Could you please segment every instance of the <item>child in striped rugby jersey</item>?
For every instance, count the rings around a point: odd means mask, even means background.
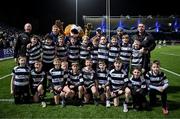
[[[31,92],[33,96],[33,100],[34,102],[38,102],[41,101],[41,104],[43,108],[46,107],[46,102],[44,100],[44,90],[46,90],[45,88],[46,80],[47,82],[46,78],[46,74],[43,70],[42,72],[42,61],[39,60],[35,61],[34,66],[34,67],[31,71],[30,82]]]
[[[29,90],[30,92],[29,85],[30,73],[30,69],[31,68],[27,67],[26,62],[26,57],[22,56],[21,55],[18,59],[18,63],[19,65],[14,67],[12,73],[11,84],[10,88],[11,86],[11,93],[14,97],[14,100],[15,104],[25,103],[29,103],[30,101],[30,94]]]
[[[169,113],[167,105],[167,90],[168,86],[169,86],[167,77],[166,77],[165,73],[160,70],[160,62],[158,60],[154,60],[151,66],[151,70],[146,74],[146,79],[148,83],[149,95],[150,101],[150,105],[153,106],[156,104],[156,95],[159,94],[161,95],[162,109],[164,115],[167,115]]]
[[[39,37],[35,35],[33,35],[31,39],[31,44],[30,42],[27,46],[26,56],[28,57],[28,63],[31,68],[35,67],[34,66],[35,61],[41,59],[42,48]]]

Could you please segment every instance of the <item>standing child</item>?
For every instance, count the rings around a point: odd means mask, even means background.
[[[141,71],[142,73],[143,74],[145,70],[144,67],[145,64],[144,63],[142,56],[143,56],[143,52],[141,48],[141,44],[139,40],[134,40],[134,42],[132,46],[132,52],[131,65],[131,69],[138,68],[143,70]]]
[[[167,115],[169,113],[167,105],[167,95],[168,79],[167,80],[166,76],[160,69],[160,62],[156,60],[154,61],[153,62],[151,66],[151,70],[146,74],[146,79],[148,83],[149,92],[150,104],[152,106],[154,106],[156,102],[156,95],[159,94],[161,95],[162,107],[163,114]]]
[[[29,103],[30,99],[29,84],[30,72],[30,68],[26,66],[26,57],[20,56],[18,59],[18,61],[19,65],[15,67],[14,68],[12,72],[11,85],[11,94],[13,94],[14,98],[15,104],[25,103]]]
[[[42,72],[42,62],[39,60],[37,60],[36,62],[35,60],[34,67],[31,71],[31,75],[30,82],[31,86],[29,87],[31,87],[31,91],[33,95],[33,100],[34,102],[38,102],[41,101],[41,103],[42,107],[46,107],[46,102],[44,100],[44,90],[47,90],[44,87],[45,82],[47,81],[46,78],[46,74],[43,70]]]
[[[59,58],[55,58],[53,62],[54,66],[54,68],[50,69],[48,79],[49,79],[49,83],[51,84],[53,92],[54,92],[54,100],[55,104],[59,104],[60,100],[61,97],[61,106],[64,107],[65,105],[65,92],[63,90],[64,87],[66,82],[65,83],[64,77],[65,73],[64,72],[62,68],[61,70],[61,62]]]
[[[68,47],[68,62],[72,63],[73,62],[79,62],[79,44],[77,43],[77,39],[73,37],[70,37],[70,43]]]
[[[71,98],[71,100],[74,95],[73,91],[69,88],[67,84],[68,74],[69,70],[68,69],[68,62],[64,60],[64,61],[61,62],[61,68],[64,72],[64,80],[66,83],[63,89],[63,90],[65,93],[65,99],[70,98]]]
[[[127,103],[128,105],[129,99],[130,93],[131,93],[129,88],[127,87],[128,83],[128,76],[126,72],[122,68],[122,62],[120,58],[116,58],[114,64],[114,69],[113,69],[110,71],[108,76],[109,84],[111,87],[111,96],[115,97],[114,98],[114,106],[118,106],[119,104],[119,96],[123,94],[125,94],[125,100],[123,104],[123,112],[128,112]]]
[[[98,66],[98,68],[96,72],[97,83],[98,91],[100,95],[101,101],[104,101],[105,97],[106,99],[106,107],[110,107],[110,102],[109,98],[106,98],[110,96],[107,96],[110,92],[109,86],[107,86],[108,80],[107,81],[108,76],[108,72],[109,72],[106,67],[106,65],[104,61],[99,61]]]
[[[101,36],[100,41],[98,47],[98,60],[104,60],[107,66],[108,64],[108,53],[107,40],[105,36]]]
[[[65,43],[64,39],[65,41],[64,36],[64,35],[60,35],[59,37],[58,35],[58,42],[56,46],[56,56],[62,60],[63,58],[63,60],[67,60],[67,45],[66,47]]]
[[[82,75],[80,80],[83,81],[84,93],[85,102],[88,102],[89,100],[89,93],[92,93],[94,101],[94,104],[97,105],[98,105],[97,98],[98,100],[99,96],[96,85],[95,84],[96,77],[95,72],[92,68],[92,60],[90,59],[86,59],[85,62],[85,67],[82,69],[81,74]]]
[[[141,74],[141,69],[135,68],[134,68],[132,72],[132,75],[129,81],[129,85],[131,89],[131,93],[133,102],[133,107],[135,110],[139,110],[143,108],[147,108],[147,102],[146,97],[145,97],[147,93],[147,89],[146,82],[142,75]]]
[[[69,71],[68,78],[68,85],[72,93],[72,96],[76,96],[74,95],[78,94],[78,99],[79,99],[78,101],[81,107],[82,105],[82,101],[83,91],[82,82],[80,80],[81,73],[80,73],[78,64],[77,62],[73,62],[71,66],[72,70]]]
[[[117,38],[114,34],[111,38],[110,44],[108,46],[109,50],[109,54],[108,59],[109,63],[108,66],[109,64],[109,69],[112,69],[113,68],[113,64],[116,57],[117,58],[119,55],[120,47],[119,47]]]
[[[86,58],[90,56],[90,50],[89,37],[88,36],[84,36],[83,35],[82,40],[80,47],[80,64],[84,64]],[[82,67],[84,67],[83,65]]]
[[[131,58],[132,51],[132,47],[130,43],[129,42],[129,35],[128,34],[124,34],[122,37],[122,43],[120,45],[121,49],[120,47],[120,57],[122,61],[123,65],[123,69],[125,70],[128,75],[129,71],[129,67]]]
[[[28,63],[31,68],[33,68],[35,61],[41,59],[41,54],[42,50],[40,41],[39,40],[38,36],[34,35],[33,35],[31,39],[31,44],[30,42],[27,46],[27,50],[26,55],[28,58]]]
[[[92,38],[92,45],[90,53],[92,55],[90,55],[93,63],[93,67],[92,65],[94,71],[95,70],[96,70],[98,59],[98,40],[100,40],[96,37],[94,38]]]
[[[47,34],[45,37],[45,41],[42,46],[43,53],[42,57],[43,63],[43,69],[46,73],[47,72],[53,67],[53,60],[55,57],[55,45],[53,41],[53,39],[51,35]]]

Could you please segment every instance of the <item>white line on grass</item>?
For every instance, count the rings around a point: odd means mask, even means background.
[[[9,74],[2,77],[0,77],[0,80],[5,78],[11,76],[11,74]]]
[[[180,77],[180,74],[174,72],[167,69],[161,67],[161,69],[170,73]]]
[[[179,57],[180,55],[175,54],[171,53],[162,52],[161,54],[160,52],[160,54],[172,56],[176,56]]]
[[[3,61],[8,59],[12,59],[14,57],[7,57],[5,58],[1,58],[0,61]]]
[[[15,100],[13,99],[0,99],[0,102],[13,102]]]

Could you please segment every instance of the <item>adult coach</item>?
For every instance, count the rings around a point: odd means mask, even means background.
[[[146,32],[145,29],[145,25],[143,23],[139,23],[138,25],[137,32],[136,31],[135,35],[133,35],[132,39],[135,40],[139,40],[141,43],[141,50],[143,53],[143,58],[144,62],[143,60],[144,63],[142,68],[145,70],[144,73],[144,74],[150,70],[150,57],[151,57],[150,55],[151,51],[155,49],[156,45],[155,41],[152,35],[151,34]]]
[[[16,62],[18,60],[16,59],[20,56],[26,56],[26,47],[29,42],[30,44],[30,38],[32,29],[32,25],[30,23],[26,23],[24,26],[24,32],[19,35],[15,44],[14,49],[14,57]]]

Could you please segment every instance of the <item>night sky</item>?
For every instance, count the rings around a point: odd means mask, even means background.
[[[26,0],[22,1],[18,0],[4,0],[3,5],[1,2],[0,13],[0,21],[4,22],[12,26],[19,28],[23,28],[24,23],[28,22],[32,23],[34,32],[37,33],[46,33],[51,31],[51,27],[56,19],[60,19],[64,22],[64,26],[71,23],[75,23],[75,0]],[[169,16],[173,14],[174,15],[179,15],[180,11],[179,12],[180,9],[178,9],[179,5],[177,2],[173,2],[174,0],[167,1],[163,0],[148,0],[150,1],[144,0],[111,0],[111,14],[112,16],[129,15],[135,16],[140,15],[146,15],[144,16],[150,15],[157,16],[155,15]],[[106,10],[105,8],[106,4],[106,0],[78,0],[78,21],[79,25],[83,25],[82,15],[91,16],[102,16],[106,14]],[[157,1],[163,3],[157,3]]]

